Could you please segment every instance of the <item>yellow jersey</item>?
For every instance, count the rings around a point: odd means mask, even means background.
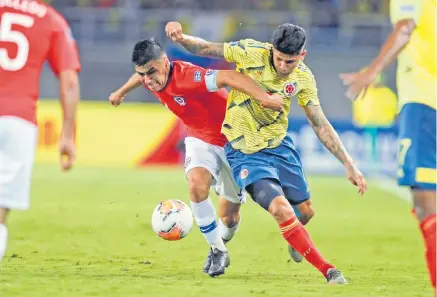
[[[354,121],[358,126],[365,127],[386,127],[391,126],[395,118],[398,104],[396,95],[391,89],[384,85],[371,85],[367,90],[364,97],[354,101],[352,110]]]
[[[289,76],[282,77],[278,76],[273,64],[272,44],[259,42],[252,39],[245,39],[238,41],[224,44],[224,56],[227,61],[236,63],[237,71],[250,77],[265,91],[273,94],[278,93],[283,97],[286,104],[284,113],[262,108],[259,102],[246,94],[234,89],[230,93],[228,98],[226,115],[222,127],[222,132],[227,138],[233,148],[247,154],[254,153],[266,148],[273,148],[278,146],[286,135],[288,126],[288,116],[292,97],[297,96],[299,105],[304,106],[310,101],[315,105],[319,104],[315,78],[308,67],[302,61]]]
[[[391,0],[390,7],[390,15],[391,21],[394,25],[401,20],[406,19],[412,19],[416,22],[416,27],[407,46],[401,52],[398,57],[397,81],[399,101],[399,110],[407,103],[415,102],[429,106],[436,110],[436,78],[436,0]]]

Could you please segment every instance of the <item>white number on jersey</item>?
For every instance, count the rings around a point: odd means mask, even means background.
[[[4,13],[0,20],[0,41],[5,42],[11,42],[16,44],[18,48],[17,53],[15,58],[9,58],[7,50],[3,48],[0,48],[0,68],[9,71],[17,71],[23,68],[28,60],[29,50],[29,42],[26,36],[22,33],[18,31],[12,30],[12,25],[16,25],[21,26],[28,28],[32,27],[34,23],[34,18],[30,16],[22,14],[14,13]]]

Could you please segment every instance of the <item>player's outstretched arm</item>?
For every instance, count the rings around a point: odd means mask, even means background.
[[[367,189],[367,183],[364,177],[360,171],[355,165],[353,160],[346,150],[336,131],[334,129],[326,117],[320,105],[313,105],[310,100],[304,108],[309,122],[319,139],[330,152],[339,160],[340,160],[345,167],[347,171],[348,178],[352,184],[356,185],[361,196]]]
[[[277,111],[284,111],[284,102],[282,97],[278,94],[270,95],[264,91],[256,84],[254,80],[247,76],[237,72],[233,70],[221,70],[217,72],[216,84],[218,88],[226,87],[227,86],[238,90],[246,94],[251,97],[260,102],[263,107],[271,109]]]
[[[346,92],[346,97],[351,100],[355,100],[363,89],[367,88],[385,68],[393,62],[408,43],[416,26],[414,19],[403,19],[396,23],[393,31],[383,45],[378,55],[366,70],[358,73],[343,73],[339,75],[344,84],[348,86],[348,90]]]
[[[66,70],[59,73],[60,91],[60,100],[63,112],[63,122],[60,142],[59,147],[61,162],[62,170],[69,170],[74,164],[76,155],[75,150],[74,140],[75,122],[77,106],[79,101],[80,95],[78,73],[74,70]]]
[[[124,99],[127,94],[141,85],[140,77],[138,74],[134,73],[124,85],[117,90],[112,93],[109,97],[109,99],[110,103],[114,106],[118,106],[122,103]]]
[[[200,38],[184,34],[183,33],[181,24],[177,22],[170,22],[166,25],[165,29],[167,36],[171,38],[175,42],[179,43],[192,54],[205,56],[218,57],[224,58],[224,43],[216,43],[210,42]]]

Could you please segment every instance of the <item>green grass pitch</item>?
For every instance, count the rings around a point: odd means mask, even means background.
[[[343,272],[350,282],[348,286],[327,286],[322,276],[306,262],[297,264],[289,260],[286,245],[273,219],[251,200],[242,207],[242,226],[229,246],[231,265],[224,276],[213,279],[202,273],[201,268],[209,248],[195,225],[187,238],[177,242],[166,242],[152,232],[150,224],[151,212],[159,201],[173,197],[188,202],[187,188],[182,168],[156,168],[138,170],[102,169],[78,167],[68,174],[61,173],[56,166],[37,165],[34,171],[31,210],[12,213],[9,220],[9,245],[7,253],[0,267],[0,297],[111,296],[183,297],[262,296],[348,296],[432,296],[424,261],[423,243],[416,223],[411,214],[409,204],[370,184],[370,191],[361,198],[345,178],[311,176],[309,180],[316,213],[308,228],[319,250]]]

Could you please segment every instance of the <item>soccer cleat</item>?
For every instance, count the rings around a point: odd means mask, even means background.
[[[230,264],[230,259],[229,255],[227,251],[222,251],[218,249],[214,249],[212,255],[212,262],[209,270],[208,273],[211,277],[215,277],[221,275],[225,273],[225,268],[229,266]]]
[[[203,272],[208,274],[210,267],[212,263],[213,256],[213,252],[211,248],[210,248],[207,258],[204,264],[203,271]]]
[[[328,284],[345,284],[349,283],[347,281],[340,271],[335,268],[330,268],[327,273],[326,277]]]
[[[288,246],[288,251],[292,259],[297,263],[301,262],[303,260],[303,256],[297,251],[292,247],[289,244]]]

